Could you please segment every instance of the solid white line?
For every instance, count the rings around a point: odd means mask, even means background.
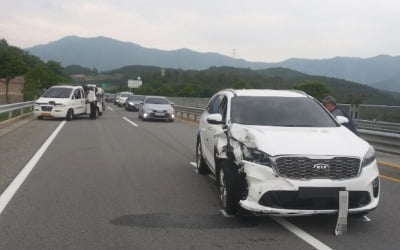
[[[0,214],[1,214],[20,187],[28,176],[47,149],[56,137],[64,125],[65,125],[66,121],[63,121],[53,132],[50,136],[40,148],[14,179],[0,196]]]
[[[296,226],[284,219],[279,217],[272,217],[272,219],[276,221],[279,224],[284,227],[291,232],[315,248],[321,250],[329,250],[333,249],[331,248],[312,236]]]
[[[365,216],[362,217],[363,221],[368,222],[372,221],[369,217],[365,215]]]
[[[122,117],[122,119],[126,120],[126,121],[136,127],[137,127],[139,126],[135,123],[131,121],[125,117]]]
[[[194,167],[195,169],[197,166],[196,162],[190,162],[190,165]]]
[[[110,111],[114,111],[114,109],[112,109],[112,108],[107,106],[107,107]]]

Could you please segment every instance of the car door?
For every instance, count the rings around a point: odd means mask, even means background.
[[[207,108],[205,115],[202,116],[201,121],[201,132],[200,130],[202,141],[202,146],[203,154],[209,165],[214,173],[215,171],[215,163],[214,159],[216,142],[215,138],[216,134],[221,132],[224,125],[220,124],[216,125],[217,124],[211,124],[207,122],[207,115],[212,114],[220,113],[224,119],[224,113],[223,109],[227,110],[226,109],[226,105],[227,101],[225,96],[221,94],[214,97]]]
[[[85,101],[84,97],[83,92],[80,88],[74,90],[73,99],[73,104],[74,114],[81,114],[85,112]]]

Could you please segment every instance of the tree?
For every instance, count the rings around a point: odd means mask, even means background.
[[[330,89],[323,83],[317,82],[304,82],[304,83],[298,86],[295,86],[295,89],[304,91],[305,92],[309,95],[310,95],[317,99],[322,99],[327,95],[330,93]]]
[[[6,103],[9,103],[9,99],[8,94],[10,81],[17,76],[24,74],[27,70],[26,64],[23,60],[23,52],[19,49],[15,47],[11,46],[7,44],[6,40],[2,39],[0,42],[0,78],[5,78],[6,90]]]

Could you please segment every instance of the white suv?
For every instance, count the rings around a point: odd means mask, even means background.
[[[363,215],[376,208],[379,202],[380,190],[379,173],[374,149],[365,141],[340,124],[349,121],[344,117],[333,117],[317,100],[303,92],[286,90],[223,90],[213,96],[200,120],[196,149],[197,163],[197,171],[202,174],[211,171],[216,177],[218,183],[222,208],[229,214],[237,213],[239,208],[255,213],[275,215],[337,214],[339,206],[339,191],[347,191],[349,214]]]

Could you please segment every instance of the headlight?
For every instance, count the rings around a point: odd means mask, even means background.
[[[254,162],[254,163],[263,165],[271,167],[272,166],[271,161],[269,155],[261,151],[254,148],[250,148],[244,145],[242,145],[243,159],[250,162]]]
[[[371,145],[369,149],[367,152],[364,157],[362,161],[362,167],[365,167],[372,163],[375,159],[375,151],[373,147]]]
[[[64,104],[56,103],[55,106],[58,107],[66,107],[66,105]]]
[[[128,102],[129,104],[133,106],[135,104],[132,102]]]

